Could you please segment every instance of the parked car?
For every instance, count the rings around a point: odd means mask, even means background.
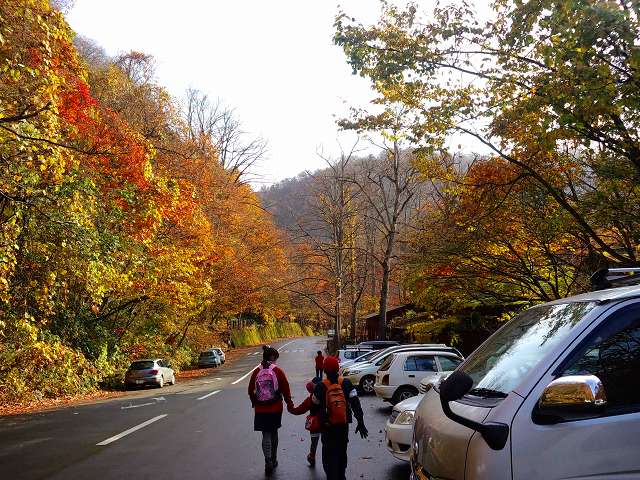
[[[226,356],[224,352],[221,348],[220,348],[215,347],[211,349],[213,350],[217,353],[219,358],[220,358],[221,364],[224,364],[226,360]]]
[[[125,387],[128,389],[135,386],[154,385],[161,388],[166,384],[175,385],[175,373],[167,361],[158,358],[146,359],[137,360],[131,363],[125,374]]]
[[[379,354],[381,352],[378,350],[370,350],[364,354],[354,359],[340,362],[340,366],[342,370],[343,369],[356,363],[365,362],[369,359],[373,357],[375,355]]]
[[[400,402],[394,406],[392,412],[385,425],[385,441],[387,448],[392,455],[396,458],[403,461],[409,461],[409,453],[413,429],[415,411],[423,395],[417,395]]]
[[[640,479],[640,337],[640,285],[597,291],[554,301],[528,309],[512,319],[475,350],[446,380],[426,393],[416,410],[411,455],[412,479],[434,478],[487,480],[574,479]],[[608,273],[622,276],[627,283],[640,269],[630,269],[632,275],[626,275],[616,268]]]
[[[405,351],[393,353],[387,357],[377,372],[374,389],[377,396],[394,405],[418,394],[420,383],[423,379],[436,381],[443,373],[447,374],[456,369],[464,359],[450,352],[430,349],[426,350]]]
[[[358,344],[359,347],[370,348],[377,350],[387,349],[386,348],[400,345],[400,342],[396,341],[387,341],[375,340],[373,341],[368,341],[362,342]]]
[[[337,355],[341,365],[346,361],[351,360],[355,360],[355,359],[373,351],[371,348],[360,348],[346,347],[348,348],[338,350]]]
[[[459,352],[455,349],[442,344],[417,344],[413,345],[402,345],[391,347],[381,351],[364,362],[356,363],[348,367],[341,369],[341,373],[345,378],[349,378],[352,383],[357,386],[365,393],[373,393],[374,389],[375,379],[378,368],[381,366],[388,356],[395,352],[417,350],[422,350],[431,348],[443,351],[448,351],[461,356]]]
[[[385,425],[385,441],[388,451],[397,459],[408,462],[411,442],[413,431],[415,410],[426,392],[439,382],[445,375],[441,374],[438,378],[425,378],[420,383],[419,389],[420,393],[396,404],[393,408],[392,412]]]
[[[198,365],[200,368],[204,368],[217,367],[221,365],[222,361],[216,349],[208,349],[203,351],[199,354]]]

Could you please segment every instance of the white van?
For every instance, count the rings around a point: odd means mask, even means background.
[[[426,393],[416,410],[414,431],[410,454],[412,479],[483,480],[552,480],[556,479],[593,480],[640,480],[640,285],[588,293],[530,308],[512,319],[469,356],[463,364],[443,382]]]

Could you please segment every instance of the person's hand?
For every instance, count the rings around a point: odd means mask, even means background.
[[[364,424],[365,423],[359,423],[356,428],[355,432],[360,434],[361,438],[365,439],[366,438],[368,437],[368,431]]]

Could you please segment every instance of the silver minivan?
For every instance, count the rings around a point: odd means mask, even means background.
[[[640,480],[640,285],[597,291],[552,302],[531,308],[513,318],[475,351],[448,378],[425,394],[416,411],[411,453],[412,479],[447,480],[524,480],[539,479]]]

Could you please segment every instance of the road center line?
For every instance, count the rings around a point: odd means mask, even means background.
[[[293,340],[291,341],[286,343],[279,347],[277,350],[280,351],[286,346],[296,341],[297,340]]]
[[[232,385],[234,385],[240,382],[253,373],[253,372],[257,367],[258,366],[254,367],[249,371],[241,377],[233,382],[232,381]]]
[[[116,441],[130,434],[151,424],[167,416],[167,414],[163,414],[152,418],[140,424],[122,432],[103,441],[96,444],[98,446],[104,446]]]
[[[242,381],[250,375],[251,375],[257,366],[255,367],[254,367],[249,371],[241,377],[233,382],[232,381],[232,385],[234,385]],[[286,346],[296,341],[297,340],[292,340],[292,341],[285,343],[276,350],[280,351]],[[259,353],[261,352],[257,352],[255,353]]]
[[[209,393],[201,397],[197,398],[197,400],[202,400],[207,398],[220,392],[222,390],[216,390],[214,391]]]

